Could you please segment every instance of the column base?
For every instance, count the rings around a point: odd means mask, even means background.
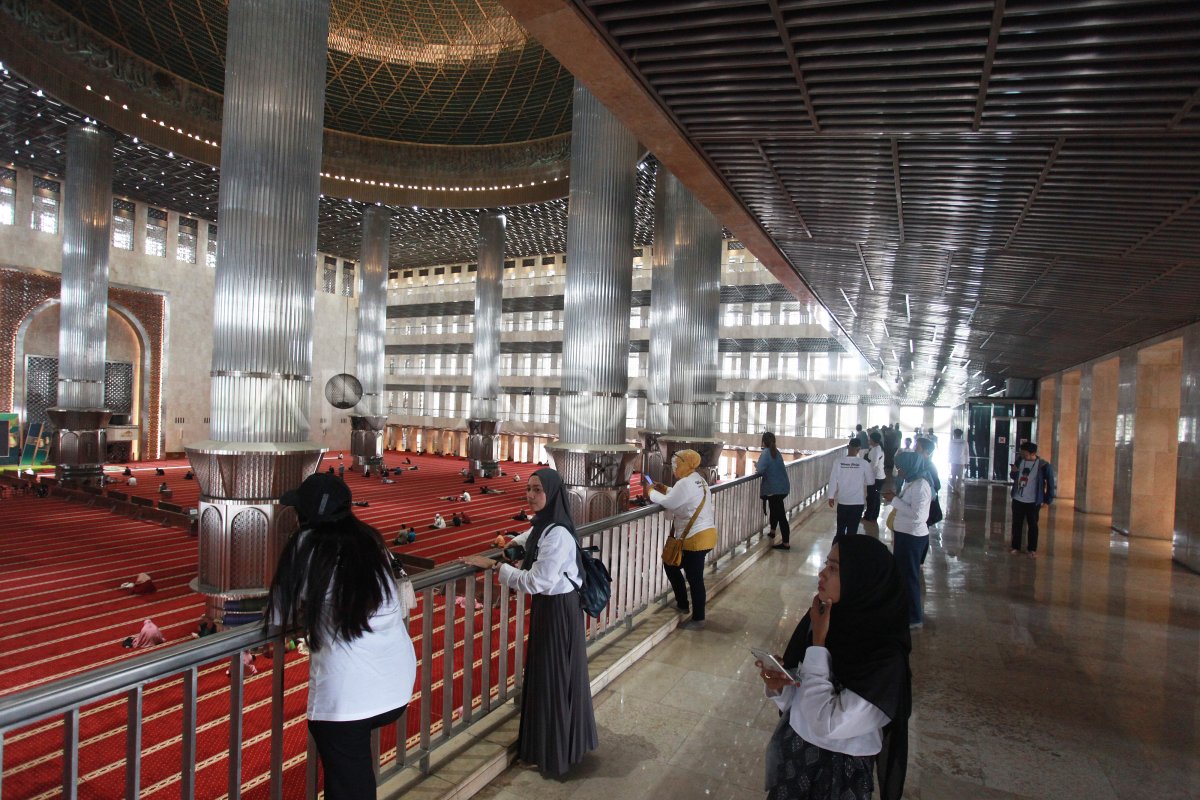
[[[672,486],[675,480],[670,464],[675,454],[682,450],[695,450],[701,457],[701,463],[696,471],[703,476],[710,485],[716,483],[719,478],[719,465],[724,446],[722,441],[709,438],[674,437],[667,434],[659,437],[659,445],[663,454],[664,472],[669,473],[669,479],[662,482]]]
[[[386,424],[387,416],[351,416],[351,454],[354,460],[354,465],[358,467],[379,465],[382,461],[383,451],[383,430]]]
[[[500,421],[493,419],[466,419],[468,430],[468,473],[475,477],[494,478],[501,473],[497,455],[498,436],[500,429]]]
[[[185,448],[200,489],[198,515],[199,563],[195,589],[207,596],[206,605],[214,619],[226,626],[261,620],[261,613],[279,556],[289,536],[299,527],[294,509],[278,505],[278,498],[286,491],[293,489],[317,469],[325,449],[314,443],[255,443],[203,441]]]
[[[669,459],[665,459],[660,439],[667,434],[654,431],[643,430],[639,432],[642,442],[642,452],[640,462],[640,470],[643,475],[650,477],[653,481],[668,484],[673,481],[673,477],[670,473],[670,464]]]
[[[76,486],[101,486],[107,443],[106,426],[112,415],[108,409],[85,409],[51,408],[45,413],[57,429],[54,434],[54,450],[56,465],[56,477],[60,483]]]
[[[640,454],[638,448],[630,445],[576,445],[556,443],[546,446],[554,467],[562,476],[573,518],[578,525],[626,512],[629,507],[629,481]]]

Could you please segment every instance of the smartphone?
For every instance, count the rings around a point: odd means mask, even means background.
[[[750,649],[753,655],[767,668],[780,673],[791,678],[792,675],[774,655],[763,649],[752,647]]]

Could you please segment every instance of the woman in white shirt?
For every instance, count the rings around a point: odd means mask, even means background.
[[[371,745],[371,730],[398,720],[411,698],[416,675],[415,653],[407,629],[407,615],[392,573],[390,555],[379,532],[351,514],[351,491],[339,477],[322,472],[308,477],[297,490],[284,495],[280,503],[295,507],[302,527],[290,538],[281,556],[271,585],[266,621],[270,624],[305,628],[310,655],[307,714],[308,726],[324,768],[324,796],[329,800],[360,800],[377,797]]]
[[[920,584],[920,572],[929,548],[929,532],[927,523],[933,496],[934,477],[929,463],[921,454],[914,452],[901,452],[896,457],[898,493],[888,491],[884,498],[893,504],[895,518],[891,520],[894,542],[894,554],[910,599],[909,618],[910,627],[921,627],[923,623],[923,603]]]
[[[894,557],[875,537],[845,536],[833,545],[819,579],[818,590],[807,615],[796,628],[783,659],[786,675],[759,664],[767,690],[783,714],[768,747],[766,781],[768,800],[868,800],[874,793],[873,771],[878,774],[879,796],[885,800],[902,798],[907,762],[907,725],[911,710],[910,637],[906,627],[907,604]]]
[[[677,482],[669,489],[659,483],[648,490],[649,499],[670,512],[673,522],[673,535],[683,539],[682,559],[679,566],[664,565],[664,570],[674,592],[677,606],[683,612],[691,611],[691,618],[680,627],[687,629],[703,629],[705,617],[706,591],[704,584],[704,565],[707,554],[716,546],[717,536],[713,506],[707,482],[696,471],[702,460],[699,454],[692,450],[681,450],[672,458],[672,468]]]
[[[581,582],[578,545],[565,491],[560,475],[550,467],[537,470],[528,480],[526,498],[534,513],[531,530],[510,541],[525,548],[525,557],[520,567],[502,563],[497,571],[498,580],[511,589],[532,594],[518,742],[518,759],[546,774],[562,775],[598,745],[587,663],[585,622],[577,588]],[[464,556],[463,562],[491,571],[497,563],[484,555]]]

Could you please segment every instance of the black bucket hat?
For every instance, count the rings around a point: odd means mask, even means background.
[[[327,473],[315,473],[304,480],[298,489],[287,492],[280,498],[280,503],[295,508],[301,521],[307,524],[313,524],[337,521],[349,516],[352,512],[351,504],[352,498],[351,490],[341,478]]]

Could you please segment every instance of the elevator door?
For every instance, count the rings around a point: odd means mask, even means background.
[[[1020,444],[1033,440],[1035,420],[1031,417],[993,417],[991,423],[991,480],[996,481],[1007,482],[1009,478],[1010,465],[1015,461]]]

